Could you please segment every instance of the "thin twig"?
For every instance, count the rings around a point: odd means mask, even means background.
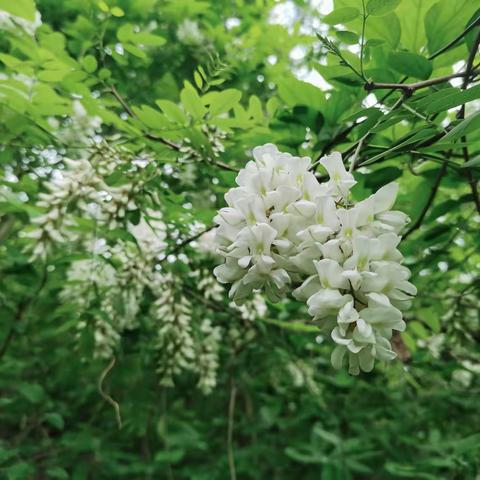
[[[240,172],[240,169],[237,168],[229,165],[221,161],[213,161],[213,164],[227,170],[235,172]]]
[[[473,65],[480,43],[480,32],[478,32],[469,55],[466,66],[466,71],[462,87],[463,91],[467,88],[470,80],[470,73],[473,69]],[[474,203],[478,213],[480,213],[480,197],[476,180],[472,171],[467,168],[465,174],[469,183]],[[463,157],[466,164],[470,159],[468,147],[465,144],[462,148]],[[464,119],[465,115],[465,104],[463,104],[460,109],[457,115],[457,119]],[[461,137],[462,143],[466,144],[467,140],[465,135]]]
[[[433,203],[442,179],[447,170],[447,166],[448,162],[445,160],[438,172],[432,187],[428,198],[419,216],[415,222],[411,226],[402,236],[404,240],[412,233],[420,227],[428,211]]]
[[[1,218],[0,225],[0,241],[4,241],[3,240],[9,233],[15,221],[15,217],[12,215],[5,215],[5,216]]]
[[[357,148],[356,148],[354,153],[352,156],[350,161],[349,172],[352,173],[355,168],[358,157],[364,141],[366,138],[369,132],[366,133],[358,142]]]
[[[434,59],[447,51],[451,48],[475,27],[480,24],[480,15],[458,35],[450,42],[432,54],[427,57],[430,61]],[[327,153],[331,150],[330,149],[346,138],[351,132],[355,128],[363,122],[357,122],[359,123],[354,123],[337,133],[334,138],[327,143],[322,149],[321,153],[316,158],[317,161]],[[378,102],[380,104],[384,104],[385,100],[391,96],[395,90],[393,89],[387,92]],[[408,76],[404,76],[399,83],[401,84],[408,80]],[[476,71],[480,65],[476,65],[474,69]]]
[[[363,143],[368,137],[373,129],[378,127],[382,122],[386,116],[381,116],[377,121],[359,140],[349,147],[346,151],[342,152],[343,156],[351,153],[357,149],[360,142]],[[390,113],[400,106],[403,102],[405,98],[404,96],[400,96],[396,101],[389,109],[388,113]],[[362,165],[356,162],[355,168]]]
[[[130,107],[126,101],[123,98],[114,85],[110,85],[109,91],[117,100],[121,105],[125,111],[130,117],[134,118],[138,118],[134,111]],[[178,151],[180,150],[180,146],[166,139],[147,133],[145,136],[148,139],[162,143],[174,150]]]
[[[227,447],[228,461],[230,476],[230,480],[236,480],[237,477],[236,472],[233,443],[234,421],[235,410],[236,398],[237,391],[235,383],[233,379],[231,379],[230,386],[230,396],[228,410],[228,418],[227,441]]]
[[[116,99],[121,105],[127,114],[133,118],[137,118],[134,112],[133,111],[125,101],[118,91],[114,85],[110,85],[110,92]]]
[[[216,227],[216,225],[211,225],[206,228],[200,232],[192,236],[185,239],[176,245],[169,251],[165,253],[165,259],[170,255],[174,255],[180,251],[185,247]]]
[[[115,87],[116,86],[110,85],[109,91],[117,100],[121,105],[125,111],[130,117],[138,119],[138,117],[121,95]],[[150,140],[158,142],[163,144],[175,151],[181,151],[181,146],[173,142],[162,137],[159,137],[155,135],[150,133],[145,133],[144,137]],[[223,169],[235,172],[239,172],[240,170],[221,161],[214,161],[213,164]]]
[[[439,84],[444,83],[455,78],[464,78],[468,75],[466,71],[464,72],[456,73],[418,82],[408,84],[402,83],[389,83],[367,82],[365,83],[364,87],[366,91],[370,91],[378,89],[390,89],[394,90],[396,89],[404,91],[406,94],[410,95],[416,90]]]
[[[111,370],[115,364],[116,359],[113,356],[109,364],[102,372],[99,378],[98,383],[98,390],[103,399],[109,403],[114,408],[116,420],[119,429],[123,428],[122,427],[122,421],[120,411],[120,407],[118,403],[108,394],[103,390],[103,383],[106,377]]]
[[[365,78],[364,73],[363,63],[365,38],[365,31],[366,23],[368,16],[366,13],[365,8],[365,0],[362,0],[362,10],[363,8],[362,23],[361,43],[360,52],[360,72],[362,77]]]
[[[428,57],[429,61],[434,59],[452,47],[467,34],[474,28],[480,24],[480,15],[474,21],[463,30],[460,34],[447,44],[432,54]]]
[[[15,315],[15,322],[11,324],[9,330],[1,347],[0,348],[0,358],[2,358],[6,353],[15,335],[16,329],[19,323],[21,323],[25,316],[28,312],[32,305],[38,297],[45,286],[47,281],[48,276],[48,272],[46,266],[44,266],[42,277],[38,286],[35,290],[31,297],[26,301],[18,305],[16,314]]]

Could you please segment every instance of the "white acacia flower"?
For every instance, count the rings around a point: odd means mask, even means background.
[[[253,158],[237,176],[238,187],[230,190],[225,196],[228,207],[220,210],[216,218],[218,252],[225,257],[225,262],[213,271],[221,283],[231,283],[230,296],[237,304],[245,303],[256,291],[262,290],[275,302],[291,292],[295,298],[306,303],[310,314],[322,330],[328,333],[336,345],[331,358],[334,367],[340,368],[346,356],[351,374],[372,370],[375,360],[387,361],[396,357],[389,343],[394,331],[402,331],[406,328],[401,311],[408,309],[417,290],[409,281],[410,271],[401,264],[403,258],[397,247],[400,242],[399,232],[408,219],[404,213],[392,210],[398,190],[396,182],[387,184],[364,200],[357,203],[351,201],[350,190],[356,183],[352,174],[346,171],[340,154],[336,152],[320,159],[331,179],[321,185],[310,170],[311,160],[279,152],[274,145],[268,144],[254,149]]]
[[[332,194],[346,198],[348,197],[350,189],[356,184],[356,182],[352,174],[346,171],[340,152],[334,152],[331,154],[324,157],[320,160],[321,165],[324,166],[327,171],[330,178],[329,182],[327,184]]]

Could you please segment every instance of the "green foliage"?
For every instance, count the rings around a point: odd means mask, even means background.
[[[93,0],[0,0],[0,396],[0,477],[13,480],[35,478],[160,479],[471,479],[480,473],[478,396],[480,391],[479,319],[478,300],[480,287],[479,220],[480,130],[478,73],[479,2],[470,0],[335,0],[331,13],[303,1]],[[346,163],[354,162],[356,181],[353,198],[363,198],[394,179],[400,186],[397,206],[412,218],[400,247],[420,293],[406,316],[407,331],[394,339],[398,360],[358,379],[333,370],[329,362],[331,342],[321,336],[302,305],[292,299],[273,305],[257,297],[241,309],[230,303],[226,291],[211,275],[218,260],[212,250],[211,226],[238,171],[251,157],[251,148],[268,142],[315,161],[328,152],[341,151]]]

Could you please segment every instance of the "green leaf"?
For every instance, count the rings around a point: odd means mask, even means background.
[[[421,323],[417,321],[413,321],[408,323],[408,326],[409,332],[414,332],[415,336],[421,339],[424,339],[429,337],[429,333]]]
[[[185,450],[177,448],[178,449],[173,449],[162,451],[157,452],[154,458],[154,462],[164,464],[164,463],[173,464],[177,463],[182,460],[185,454]]]
[[[395,70],[400,73],[420,79],[428,79],[432,72],[432,63],[423,56],[408,52],[392,52],[388,57],[388,64]]]
[[[126,14],[125,13],[120,7],[116,6],[115,6],[111,8],[110,11],[111,14],[116,17],[122,17]]]
[[[200,89],[202,88],[203,84],[203,79],[199,72],[197,71],[195,71],[194,74],[194,79],[196,86]]]
[[[416,343],[415,341],[410,334],[406,332],[402,332],[401,335],[401,337],[403,341],[407,347],[409,351],[414,352],[416,349]]]
[[[425,32],[424,20],[425,14],[437,0],[403,0],[396,10],[396,12],[401,24],[401,38],[402,46],[408,50],[417,53],[426,45],[427,39]]]
[[[123,25],[117,30],[117,31],[116,35],[118,40],[122,42],[126,42],[130,41],[131,37],[133,37],[134,33],[133,25],[127,23]]]
[[[257,96],[253,95],[252,95],[249,100],[248,114],[252,117],[258,122],[262,122],[264,119],[264,114],[261,101],[260,100]]]
[[[0,10],[4,10],[12,15],[20,17],[32,22],[35,20],[36,9],[35,4],[33,0],[0,0]]]
[[[178,105],[173,102],[169,100],[156,100],[155,102],[159,107],[165,114],[169,119],[180,124],[185,124],[187,120],[185,115]]]
[[[165,38],[148,32],[136,32],[132,24],[126,23],[120,27],[117,31],[117,38],[123,43],[132,43],[136,45],[151,46],[163,46],[166,42]]]
[[[272,319],[264,318],[262,316],[259,320],[265,323],[271,324],[280,327],[280,328],[297,332],[314,333],[319,333],[319,328],[313,325],[309,325],[302,322],[294,321],[284,321]]]
[[[86,55],[82,60],[81,62],[83,66],[88,73],[94,73],[98,66],[96,58],[92,55]]]
[[[442,143],[448,141],[453,141],[480,127],[480,111],[478,111],[463,120],[458,124],[441,139]]]
[[[205,115],[207,111],[202,102],[197,92],[193,86],[187,81],[185,81],[184,88],[180,93],[180,97],[183,105],[186,111],[195,119],[201,119]]]
[[[376,155],[363,162],[362,165],[366,165],[374,163],[388,154],[401,149],[405,147],[422,141],[436,134],[437,134],[437,130],[433,128],[421,128],[415,132],[404,137],[395,145]]]
[[[480,166],[480,155],[479,155],[475,157],[462,165],[462,168],[469,168],[473,167]]]
[[[384,40],[389,44],[391,48],[395,48],[398,46],[401,36],[401,25],[398,17],[393,11],[391,13],[381,17],[369,17],[366,23],[366,37],[369,39],[379,39]]]
[[[436,333],[440,333],[441,326],[439,316],[437,312],[434,309],[431,308],[419,310],[419,318],[427,325]]]
[[[324,17],[323,20],[326,24],[330,25],[334,25],[344,23],[346,23],[355,19],[360,15],[360,11],[356,8],[350,7],[343,7],[345,8],[340,8],[333,11]]]
[[[130,37],[130,41],[135,42],[133,43],[140,44],[146,46],[161,46],[165,44],[166,40],[164,37],[146,32],[139,32],[134,34]]]
[[[334,445],[340,445],[342,442],[342,440],[339,436],[332,432],[330,432],[324,429],[319,425],[321,424],[315,424],[313,431],[314,434],[317,435],[325,441]]]
[[[161,129],[169,127],[169,123],[164,115],[158,111],[148,106],[144,105],[140,107],[142,108],[134,107],[132,109],[136,116],[148,127],[152,129]]]
[[[109,6],[108,5],[105,1],[102,0],[97,3],[97,4],[100,10],[104,12],[104,13],[108,13],[110,10]]]
[[[43,387],[40,385],[34,383],[30,384],[25,383],[18,386],[19,392],[32,403],[39,403],[44,397],[45,393]]]
[[[7,468],[6,473],[7,471],[7,480],[27,480],[33,478],[34,470],[35,472],[34,465],[24,462],[19,462],[12,466]]]
[[[241,98],[241,91],[234,89],[227,89],[221,92],[213,92],[208,95],[210,107],[209,110],[212,117],[214,117],[220,114],[228,111],[238,104]]]
[[[141,49],[131,44],[125,44],[123,45],[125,50],[126,51],[139,58],[145,59],[147,56],[145,52]]]
[[[62,430],[64,427],[64,422],[63,418],[60,414],[56,413],[47,413],[49,414],[45,414],[45,419],[49,424],[53,426],[59,430]]]
[[[428,52],[433,53],[455,38],[461,31],[478,7],[478,2],[470,0],[441,0],[431,7],[425,16],[425,29],[428,42]],[[458,25],[463,27],[455,27]]]
[[[428,101],[431,96],[427,96],[426,99],[427,103],[425,111],[429,114],[433,114],[438,112],[447,110],[480,98],[480,85],[476,85],[466,90],[454,89],[447,94],[440,95],[435,101]]]
[[[66,470],[60,467],[52,467],[47,470],[48,478],[53,478],[62,480],[66,479],[65,480],[69,478],[69,476]]]
[[[401,169],[394,167],[387,167],[377,170],[371,175],[366,178],[365,183],[365,187],[373,189],[377,189],[386,184],[393,181],[401,176],[403,172]]]
[[[359,41],[359,37],[356,33],[349,31],[336,31],[335,34],[339,39],[339,40],[348,45],[353,45],[358,43]]]
[[[382,16],[387,14],[391,12],[396,9],[396,7],[400,4],[401,0],[369,0],[366,6],[366,10],[369,15],[378,16]]]
[[[277,83],[279,96],[287,105],[292,107],[298,105],[303,105],[312,107],[320,111],[324,104],[325,100],[324,93],[319,88],[315,86],[292,77],[280,78]],[[343,67],[341,71],[346,71]]]

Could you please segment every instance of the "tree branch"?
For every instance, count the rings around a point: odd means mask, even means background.
[[[469,83],[474,61],[476,55],[480,44],[480,30],[475,39],[467,61],[465,75],[462,87],[463,91],[467,88]],[[471,169],[466,168],[466,176],[469,183],[473,198],[474,203],[478,213],[480,213],[480,197],[478,189],[477,182]],[[470,158],[468,147],[465,145],[462,148],[463,157],[466,164]],[[460,109],[457,115],[457,119],[463,119],[465,116],[465,104],[463,104]],[[461,139],[462,143],[466,144],[467,141],[466,136],[462,136]]]
[[[438,172],[434,182],[432,186],[430,194],[419,216],[415,222],[411,226],[402,237],[403,240],[420,227],[428,211],[433,203],[442,179],[447,170],[448,161],[445,160]]]
[[[114,85],[110,85],[109,91],[117,100],[121,105],[125,111],[130,117],[138,119],[137,115],[133,111],[117,90]],[[148,133],[144,135],[147,139],[161,143],[172,149],[172,150],[179,151],[181,150],[181,146],[173,142],[162,137],[161,137]],[[212,163],[217,166],[226,170],[237,172],[239,172],[239,169],[231,166],[223,162],[219,161],[213,161]]]
[[[383,83],[369,82],[365,83],[364,87],[366,91],[370,91],[378,89],[396,89],[404,91],[407,95],[411,95],[415,91],[419,89],[426,88],[433,85],[444,83],[452,79],[457,78],[464,78],[474,72],[468,73],[466,70],[465,72],[457,73],[452,74],[427,80],[408,84],[400,83]]]
[[[456,37],[446,45],[435,52],[428,57],[429,61],[434,59],[452,47],[475,27],[480,25],[480,16],[479,16],[469,25]]]
[[[235,412],[236,394],[237,392],[235,383],[232,377],[230,384],[230,396],[228,410],[228,418],[227,441],[227,446],[228,462],[230,474],[230,480],[237,480],[236,471],[234,455],[233,444],[234,417]]]
[[[458,35],[450,42],[432,54],[427,57],[430,61],[434,59],[450,49],[460,40],[474,28],[480,24],[480,15]],[[323,147],[321,153],[316,157],[316,162],[327,153],[329,150],[347,137],[355,127],[361,124],[361,123],[354,123],[341,131],[330,141]],[[380,99],[378,103],[384,103],[386,99],[392,95],[395,89],[391,89]],[[408,78],[408,76],[404,76],[398,84],[403,84]],[[477,64],[473,70],[477,70],[478,65]]]
[[[110,85],[109,91],[117,100],[121,105],[125,111],[130,117],[138,119],[137,115],[133,111],[128,104],[123,98],[118,91],[114,85]],[[148,139],[162,143],[174,150],[178,151],[180,150],[180,146],[170,141],[160,137],[147,133],[145,136]]]
[[[200,232],[190,237],[189,237],[182,241],[169,251],[165,253],[165,260],[169,255],[173,255],[177,253],[181,250],[186,246],[199,238],[206,233],[210,231],[216,227],[216,225],[211,225]]]
[[[43,289],[46,284],[48,275],[47,270],[45,266],[41,280],[33,295],[24,302],[20,303],[17,308],[15,315],[15,323],[11,325],[3,343],[0,349],[0,359],[5,355],[15,335],[16,330],[16,326],[21,322],[28,311]]]
[[[360,72],[362,77],[364,77],[364,66],[363,68],[364,57],[365,31],[366,23],[368,16],[366,13],[365,6],[365,0],[362,0],[362,9],[363,13],[362,18],[362,29],[361,38],[360,59]]]

